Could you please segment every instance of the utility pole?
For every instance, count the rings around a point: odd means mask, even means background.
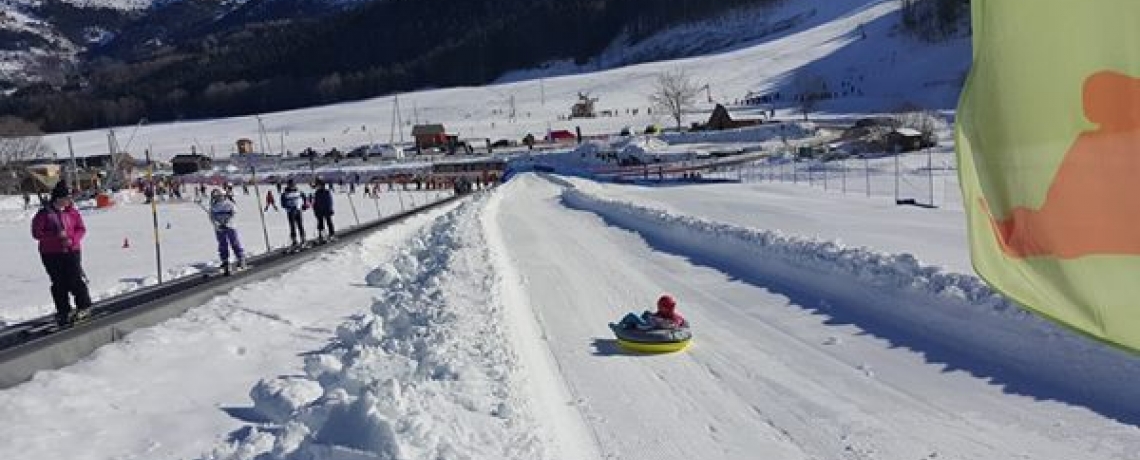
[[[76,186],[77,176],[77,165],[74,151],[71,138],[69,135],[67,139],[70,158],[71,163],[70,168],[71,186],[74,187]]]

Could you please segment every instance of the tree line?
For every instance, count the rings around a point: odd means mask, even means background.
[[[598,54],[624,31],[636,40],[673,25],[702,19],[739,7],[778,3],[782,0],[384,0],[320,19],[294,19],[244,23],[225,30],[211,30],[203,36],[186,36],[154,48],[113,44],[106,49],[115,51],[90,56],[86,65],[63,86],[47,84],[25,88],[0,100],[0,112],[34,122],[48,132],[94,128],[119,124],[132,124],[143,117],[153,121],[246,115],[365,98],[424,87],[484,84],[510,70],[531,67],[553,59],[572,59],[581,64]]]

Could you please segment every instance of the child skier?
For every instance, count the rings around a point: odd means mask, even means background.
[[[271,206],[275,211],[280,211],[276,203],[272,189],[269,190],[267,190],[266,199],[266,205],[264,211],[268,211]]]
[[[296,250],[301,248],[306,239],[302,216],[302,212],[308,209],[308,203],[306,197],[298,190],[293,179],[289,179],[285,188],[281,194],[281,204],[286,212],[290,227],[291,250]]]
[[[316,182],[316,190],[313,197],[313,211],[317,221],[318,241],[322,243],[335,239],[335,230],[333,225],[332,216],[334,215],[333,204],[333,197],[332,192],[328,189],[323,181],[318,179]],[[328,228],[327,240],[324,232],[326,224]]]
[[[657,311],[653,312],[645,311],[639,316],[629,312],[619,323],[623,328],[630,329],[636,328],[640,330],[663,329],[670,329],[674,330],[687,327],[687,323],[683,317],[676,311],[676,301],[671,295],[665,294],[660,297],[657,302]]]
[[[236,212],[235,204],[218,189],[214,189],[211,193],[211,203],[209,211],[211,220],[215,227],[215,233],[218,244],[218,249],[223,271],[226,275],[230,274],[229,254],[231,247],[236,257],[236,265],[238,269],[244,268],[244,251],[241,245],[237,232],[232,226],[232,220]]]

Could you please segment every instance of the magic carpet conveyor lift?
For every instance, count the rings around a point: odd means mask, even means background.
[[[279,275],[295,267],[315,259],[324,253],[359,241],[372,232],[416,215],[449,204],[464,196],[458,195],[339,232],[337,241],[293,254],[287,254],[283,248],[248,258],[251,268],[226,276],[213,270],[187,276],[104,299],[92,305],[91,318],[81,324],[61,330],[49,327],[55,320],[53,314],[0,329],[0,390],[28,381],[37,371],[61,368],[75,363],[103,345],[116,341],[132,331],[148,327],[177,316],[241,285]]]

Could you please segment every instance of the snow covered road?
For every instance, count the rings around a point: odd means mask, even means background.
[[[1030,458],[1037,459],[1130,458],[1138,448],[1134,430],[1073,406],[1011,394],[966,372],[949,370],[918,353],[849,324],[836,322],[814,302],[827,302],[827,293],[811,293],[818,280],[761,282],[743,281],[733,267],[715,267],[649,243],[638,234],[610,226],[595,214],[569,210],[562,205],[562,186],[528,175],[505,185],[500,223],[511,259],[523,275],[523,287],[569,388],[606,457],[627,459],[698,458],[712,459],[771,458],[791,459]],[[645,309],[661,292],[671,292],[680,300],[681,310],[695,326],[694,346],[686,353],[658,356],[634,356],[617,350],[605,325],[628,311]],[[889,291],[864,299],[887,304],[896,302]],[[832,279],[833,285],[859,285],[859,279]]]

